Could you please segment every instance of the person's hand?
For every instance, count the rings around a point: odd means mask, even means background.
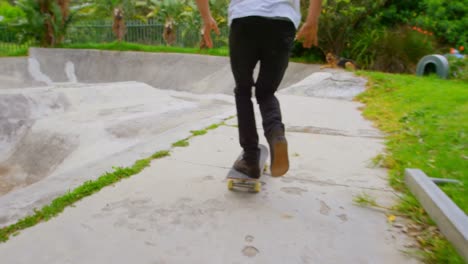
[[[211,37],[211,30],[216,31],[214,32],[218,35],[220,34],[219,29],[215,20],[211,16],[206,20],[204,22],[203,35],[205,42],[209,49],[213,47],[213,45]]]
[[[317,35],[318,29],[318,23],[316,22],[307,22],[303,24],[296,36],[297,40],[302,42],[304,48],[310,48],[313,46],[318,46],[318,39]]]

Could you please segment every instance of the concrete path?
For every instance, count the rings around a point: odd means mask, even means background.
[[[264,185],[260,194],[249,194],[227,191],[225,177],[240,150],[237,143],[237,129],[232,126],[223,126],[205,135],[192,139],[188,147],[175,149],[170,157],[155,161],[140,174],[107,188],[67,209],[58,217],[29,229],[0,246],[0,263],[243,263],[417,263],[402,253],[405,238],[390,228],[383,213],[355,206],[352,201],[354,196],[365,192],[374,196],[381,205],[392,203],[394,196],[386,183],[386,171],[372,167],[370,159],[382,151],[382,138],[360,115],[357,103],[327,99],[282,95],[281,100],[287,126],[291,157],[291,171],[283,178],[263,177]],[[227,124],[236,124],[234,119]]]
[[[64,264],[69,263],[292,263],[418,263],[402,252],[412,241],[389,224],[384,212],[356,206],[353,201],[354,196],[366,193],[376,198],[379,204],[390,207],[395,201],[395,195],[387,183],[386,170],[373,167],[371,159],[383,151],[383,136],[359,113],[360,104],[350,100],[364,89],[366,81],[347,72],[330,70],[318,73],[318,66],[291,64],[279,93],[289,144],[291,167],[286,176],[279,178],[264,175],[262,191],[256,194],[227,191],[225,177],[240,152],[235,118],[205,135],[192,138],[188,147],[172,149],[171,156],[157,160],[139,174],[108,187],[68,208],[56,218],[23,231],[0,245],[0,263]],[[170,148],[171,144],[190,135],[190,130],[203,128],[235,113],[232,95],[232,79],[227,58],[205,56],[33,49],[29,59],[7,60],[18,64],[10,65],[0,64],[7,74],[0,75],[0,227],[11,224],[65,191],[97,177],[111,166],[126,166],[157,151]],[[257,123],[262,141],[261,120],[257,110]]]

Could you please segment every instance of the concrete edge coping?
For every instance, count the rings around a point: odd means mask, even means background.
[[[425,173],[418,169],[405,169],[405,181],[410,190],[416,197],[430,216],[436,223],[442,232],[464,258],[468,263],[468,217]]]

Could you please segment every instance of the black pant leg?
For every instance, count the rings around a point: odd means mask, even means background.
[[[260,49],[260,70],[258,78],[255,85],[256,89],[256,96],[260,109],[262,115],[264,132],[266,137],[275,129],[280,129],[284,130],[279,102],[274,94],[277,90],[283,78],[288,65],[290,55],[295,35],[295,28],[293,23],[289,21],[267,19],[263,31],[263,36]]]
[[[254,84],[253,73],[255,66],[259,59],[258,45],[255,34],[255,26],[250,19],[242,18],[240,19],[235,19],[231,25],[229,38],[230,56],[231,67],[235,81],[236,86],[234,90],[236,106],[238,118],[238,127],[240,144],[247,156],[248,155],[256,152],[258,148],[258,136],[256,126],[253,104],[251,99],[252,95],[252,89]]]

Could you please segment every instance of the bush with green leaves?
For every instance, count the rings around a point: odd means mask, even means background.
[[[468,0],[454,0],[450,1],[442,0],[424,0],[418,1],[396,0],[386,0],[380,11],[374,15],[379,18],[379,25],[391,28],[400,25],[407,25],[416,26],[432,32],[442,44],[446,44],[454,46],[467,46],[468,36],[466,32],[468,25]]]
[[[450,78],[455,79],[463,80],[464,81],[468,81],[468,57],[461,58],[457,58],[453,56],[448,56],[449,65],[450,69]]]
[[[450,1],[442,0],[425,0],[420,3],[422,6],[423,12],[414,19],[414,23],[419,26],[434,33],[443,43],[456,46],[466,46],[468,43],[468,0],[454,0]]]
[[[399,25],[409,25],[413,24],[414,18],[418,16],[423,11],[421,1],[395,0],[387,0],[381,9],[376,15],[376,17],[379,17],[379,24],[385,27],[392,28]]]
[[[415,73],[417,62],[424,56],[435,52],[433,35],[432,36],[415,31],[408,27],[401,26],[394,29],[374,29],[366,30],[358,34],[355,42],[351,45],[350,56],[356,60],[361,67],[374,70],[397,73]]]
[[[402,0],[358,0],[354,1],[346,0],[324,0],[320,19],[319,40],[319,45],[324,53],[331,51],[337,55],[356,60],[363,68],[393,72],[414,72],[416,63],[422,56],[437,52],[435,48],[435,41],[445,46],[450,45],[455,47],[466,46],[468,22],[468,0],[445,1],[439,0],[406,1]],[[298,48],[293,51],[293,55],[308,53]],[[409,28],[413,27],[422,28],[421,32],[412,32]],[[428,32],[425,36],[422,32]]]
[[[343,56],[348,56],[349,47],[355,39],[356,33],[360,31],[360,29],[368,27],[375,28],[375,22],[370,20],[377,11],[385,4],[386,0],[358,0],[354,1],[348,0],[323,0],[322,9],[319,26],[319,45],[322,49],[324,53],[331,51],[336,54]]]
[[[18,7],[12,5],[6,1],[2,1],[0,0],[0,26],[4,26],[8,25],[17,24],[21,22],[21,21],[25,19],[25,15],[23,11]]]

